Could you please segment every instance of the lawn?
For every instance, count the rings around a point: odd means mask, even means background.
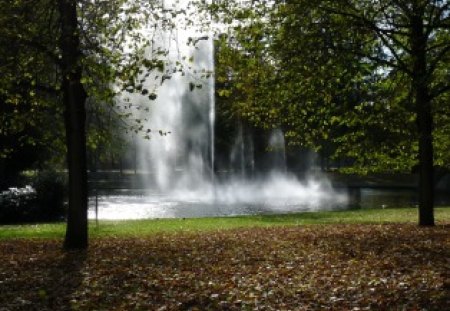
[[[2,238],[0,242],[0,309],[9,310],[312,310],[450,310],[450,230],[450,209],[436,209],[437,227],[421,228],[415,225],[417,215],[415,209],[350,211],[203,219],[157,220],[114,222],[100,222],[99,226],[91,225],[91,243],[88,252],[65,252],[61,250],[62,224],[11,226],[0,227]]]
[[[90,225],[90,237],[145,236],[163,232],[211,231],[247,227],[297,226],[299,225],[320,224],[375,224],[398,223],[418,223],[418,211],[414,208],[391,208],[389,209],[367,209],[334,211],[308,212],[279,215],[256,215],[229,217],[195,218],[177,219],[159,219],[116,221],[104,221],[100,220],[98,226],[92,221]],[[0,226],[0,239],[23,238],[64,238],[65,223],[49,223],[47,224],[33,224]],[[450,208],[435,208],[436,223],[450,223]]]

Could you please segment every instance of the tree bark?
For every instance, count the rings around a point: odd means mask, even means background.
[[[434,189],[433,166],[433,143],[432,139],[433,123],[433,118],[431,108],[431,98],[429,94],[429,89],[426,50],[427,39],[424,33],[423,12],[417,10],[411,20],[411,28],[412,72],[412,85],[417,121],[419,140],[419,152],[418,156],[419,164],[419,225],[424,226],[434,226]]]
[[[433,210],[434,206],[434,189],[433,154],[432,131],[432,123],[431,104],[429,99],[427,99],[427,89],[419,88],[415,91],[415,95],[417,114],[417,119],[419,134],[419,225],[424,226],[434,226],[434,214]]]
[[[68,169],[69,179],[69,206],[67,218],[67,225],[64,246],[67,249],[83,249],[88,247],[87,198],[87,180],[86,147],[85,118],[86,118],[85,103],[87,95],[81,81],[82,76],[81,53],[76,2],[75,0],[58,0],[58,7],[60,16],[61,32],[61,37],[59,43],[61,55],[62,90],[65,109],[65,121],[67,152]]]

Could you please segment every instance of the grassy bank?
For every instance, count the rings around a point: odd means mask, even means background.
[[[308,212],[278,215],[259,215],[228,217],[179,219],[159,219],[116,221],[99,221],[98,227],[94,222],[90,222],[90,237],[135,236],[141,236],[150,235],[161,232],[194,231],[220,230],[244,227],[262,227],[308,225],[313,224],[319,225],[330,224],[373,224],[396,223],[417,223],[417,208],[397,208],[395,209],[372,209],[341,211]],[[0,226],[0,239],[23,238],[60,238],[64,237],[65,223],[51,223],[49,224],[33,224]],[[450,223],[450,208],[435,208],[435,216],[437,224],[444,223]]]

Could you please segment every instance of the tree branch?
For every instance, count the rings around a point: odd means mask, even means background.
[[[436,87],[431,89],[430,92],[430,98],[433,99],[447,92],[450,92],[450,83],[441,83],[436,86]]]
[[[442,20],[441,17],[445,11],[450,9],[450,2],[447,2],[446,4],[439,8],[439,10],[434,13],[434,12],[430,13],[430,17],[426,33],[428,37],[436,28],[440,28],[442,23],[443,22],[450,21],[450,17],[448,16]],[[436,8],[435,4],[432,8]]]
[[[322,9],[330,13],[346,17],[353,19],[357,22],[359,22],[361,26],[366,28],[375,33],[375,34],[381,41],[394,57],[398,64],[394,66],[394,63],[378,58],[371,57],[367,57],[375,62],[377,58],[380,63],[405,71],[408,74],[412,74],[408,67],[401,58],[398,52],[389,40],[390,40],[395,44],[399,45],[399,47],[409,53],[411,52],[409,48],[399,41],[394,35],[389,33],[389,30],[385,30],[377,26],[375,20],[371,20],[366,17],[356,8],[348,4],[348,9],[354,12],[352,12],[335,9],[331,7],[322,7]]]
[[[446,44],[448,45],[444,45],[444,47],[432,61],[430,61],[429,72],[431,75],[437,67],[439,63],[446,54],[450,52],[450,42]]]
[[[43,53],[57,65],[60,65],[60,60],[56,54],[38,41],[31,39],[29,39],[22,37],[18,39],[18,42],[21,43],[26,46],[37,49],[38,51]]]

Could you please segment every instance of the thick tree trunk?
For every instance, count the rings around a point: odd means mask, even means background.
[[[434,215],[433,211],[434,203],[434,188],[433,165],[432,123],[432,117],[430,100],[428,99],[426,90],[418,89],[416,92],[415,96],[417,108],[417,116],[419,135],[419,225],[426,226],[434,226]]]
[[[80,249],[87,248],[88,244],[87,205],[87,182],[85,118],[86,116],[85,107],[86,93],[81,82],[82,74],[80,45],[77,15],[76,1],[72,0],[58,0],[58,5],[60,16],[61,29],[60,48],[62,57],[61,61],[62,81],[63,100],[65,107],[65,123],[66,133],[67,155],[69,178],[69,205],[67,221],[66,235],[64,245],[66,249]]]
[[[424,34],[423,15],[418,12],[412,19],[411,37],[412,61],[413,61],[412,84],[415,106],[419,138],[419,213],[419,225],[424,226],[434,226],[434,189],[433,166],[433,144],[432,140],[433,122],[431,107],[431,99],[429,95],[429,90],[426,51],[426,46],[427,40]]]

